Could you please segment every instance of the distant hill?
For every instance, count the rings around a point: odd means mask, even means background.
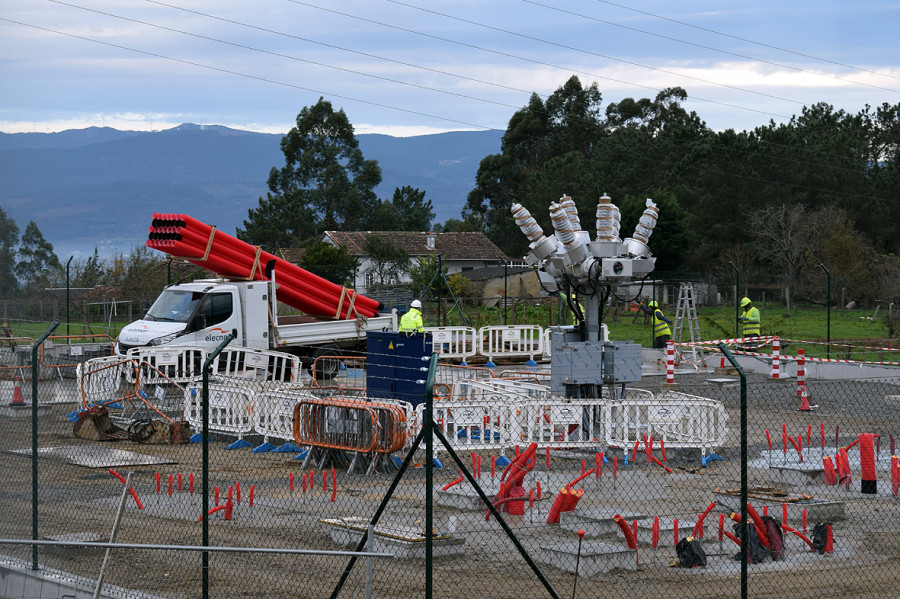
[[[74,253],[89,255],[96,246],[102,255],[127,251],[144,242],[153,212],[186,213],[232,234],[267,190],[266,180],[271,167],[285,164],[279,145],[281,135],[256,133],[215,126],[184,125],[160,132],[136,132],[97,127],[53,133],[0,134],[0,205],[22,230],[33,219],[62,259]],[[357,136],[365,158],[377,160],[383,171],[383,183],[376,189],[380,198],[391,199],[394,188],[406,185],[422,189],[435,206],[436,222],[459,217],[467,194],[473,188],[480,159],[500,150],[501,131],[457,132],[401,138],[369,133]]]

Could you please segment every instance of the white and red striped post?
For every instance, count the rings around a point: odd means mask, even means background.
[[[780,379],[780,341],[778,337],[773,338],[772,351],[772,361],[771,378],[776,380]]]
[[[666,384],[674,384],[674,343],[671,339],[667,343],[667,350],[666,373]]]
[[[798,391],[802,392],[805,388],[805,348],[798,348],[797,379]]]

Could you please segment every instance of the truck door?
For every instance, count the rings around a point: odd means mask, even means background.
[[[239,311],[235,310],[234,302],[236,296],[232,291],[208,293],[197,310],[190,328],[196,331],[195,338],[198,345],[205,346],[215,346],[223,340],[227,334],[236,328],[240,333],[239,320]]]

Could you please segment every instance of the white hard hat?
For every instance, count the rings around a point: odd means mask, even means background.
[[[410,305],[412,309],[413,308],[420,309],[422,306],[421,302],[417,299],[416,299],[412,301]]]

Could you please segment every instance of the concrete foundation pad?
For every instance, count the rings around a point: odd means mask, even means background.
[[[593,541],[586,541],[581,544],[580,558],[578,550],[579,542],[572,542],[555,545],[541,546],[536,557],[538,561],[566,571],[574,573],[577,561],[579,576],[589,577],[608,572],[614,569],[637,570],[637,552],[624,546]]]
[[[646,525],[646,516],[642,514],[606,508],[578,510],[560,513],[560,528],[574,532],[584,529],[586,538],[593,538],[616,535],[620,529],[619,525],[613,519],[617,513],[630,523],[634,520],[639,520],[639,528]]]
[[[788,524],[797,528],[797,524],[801,523],[803,510],[807,510],[807,520],[810,528],[814,522],[833,522],[845,519],[845,506],[843,501],[823,500],[819,499],[797,500],[793,497],[786,497],[783,501],[755,498],[751,497],[750,502],[761,516],[765,508],[768,508],[768,514],[781,521],[783,512],[783,505],[787,505],[788,515]],[[718,505],[734,512],[740,512],[740,497],[717,492],[715,496]]]
[[[0,417],[23,418],[31,418],[33,413],[31,401],[24,404],[6,404],[0,405]],[[49,415],[52,411],[52,406],[39,404],[37,408],[37,416],[41,417]]]
[[[659,535],[659,546],[665,546],[670,544],[674,544],[674,518],[660,518]],[[637,542],[643,545],[652,546],[652,536],[653,518],[646,518],[638,521],[638,529]],[[689,537],[696,523],[695,521],[683,521],[679,520],[679,538]],[[616,533],[620,538],[624,540],[624,534],[621,529],[616,524]],[[630,525],[632,520],[628,520]]]
[[[371,550],[375,552],[391,553],[395,557],[403,559],[421,559],[425,558],[426,540],[423,531],[407,526],[395,524],[381,524],[374,527],[374,541]],[[340,546],[358,543],[368,525],[368,520],[355,517],[324,519],[319,521],[329,526],[331,539]],[[465,553],[465,539],[447,533],[433,536],[432,547],[434,556],[461,555]]]
[[[466,480],[446,490],[441,490],[439,486],[435,488],[434,497],[437,504],[442,506],[451,507],[463,510],[486,510],[486,505],[473,487]],[[486,496],[490,499],[499,491],[499,477],[491,479],[482,478],[478,481]]]
[[[826,484],[824,467],[811,463],[805,463],[803,464],[781,465],[773,465],[770,471],[770,476],[771,482],[780,485],[791,488],[799,487],[804,488],[814,484]]]
[[[61,598],[80,599],[92,599],[97,581],[43,566],[38,571],[32,570],[31,563],[9,557],[0,556],[0,597],[25,597],[39,599],[57,599]],[[158,599],[160,597],[132,589],[128,589],[108,584],[104,584],[100,597],[104,599]]]
[[[78,545],[64,546],[55,546],[49,545],[43,548],[47,553],[65,557],[69,557],[81,554],[89,554],[93,553],[102,555],[106,550],[102,548],[86,547]],[[99,534],[92,532],[80,532],[43,537],[47,540],[71,543],[96,542],[108,542],[109,538],[102,538]]]

